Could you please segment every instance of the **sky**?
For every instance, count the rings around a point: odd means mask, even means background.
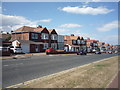
[[[2,25],[0,26],[1,30],[9,32],[12,30],[15,30],[25,25],[26,26],[36,27],[37,25],[41,25],[49,29],[56,29],[57,33],[63,35],[68,35],[72,34],[82,36],[85,38],[89,38],[93,39],[98,40],[101,42],[104,42],[115,45],[118,44],[118,3],[116,2],[3,2],[1,7],[0,8],[1,10],[2,8],[2,14],[1,12],[0,16],[2,16]]]

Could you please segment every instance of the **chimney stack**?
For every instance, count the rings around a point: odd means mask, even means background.
[[[71,36],[74,36],[74,34],[71,34]]]
[[[41,24],[40,26],[39,24],[37,28],[42,28]]]

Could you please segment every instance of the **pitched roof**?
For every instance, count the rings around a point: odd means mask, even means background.
[[[106,44],[103,42],[96,42],[99,44]]]
[[[39,32],[40,32],[46,28],[47,27],[42,27],[40,28],[35,28],[34,31]]]
[[[79,37],[79,36],[74,36],[64,35],[64,39],[69,40],[77,40]],[[79,39],[83,38],[84,37],[80,37],[81,38]]]
[[[66,35],[64,35],[64,39],[66,40],[70,40],[71,39],[70,36]]]
[[[28,31],[34,31],[35,28],[27,26],[24,26],[14,31],[15,32]]]
[[[48,29],[49,33],[50,33],[55,29]]]
[[[111,46],[108,44],[104,44],[104,46]]]
[[[76,40],[77,40],[79,36],[70,36],[71,39]]]
[[[96,43],[100,41],[96,40],[85,39],[87,42],[91,42]]]
[[[48,31],[50,34],[52,33],[56,34],[55,33],[57,34],[56,30],[54,29],[48,29]]]

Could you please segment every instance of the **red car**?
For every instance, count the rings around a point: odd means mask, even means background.
[[[52,48],[47,48],[49,49],[45,49],[47,50],[45,51],[47,55],[50,54],[58,53],[57,52],[57,50]]]

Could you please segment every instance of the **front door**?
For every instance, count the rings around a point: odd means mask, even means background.
[[[38,45],[40,46],[40,52],[43,52],[44,51],[43,47],[44,48],[43,44]]]
[[[39,45],[36,45],[36,50],[35,48],[36,52],[39,52]]]

